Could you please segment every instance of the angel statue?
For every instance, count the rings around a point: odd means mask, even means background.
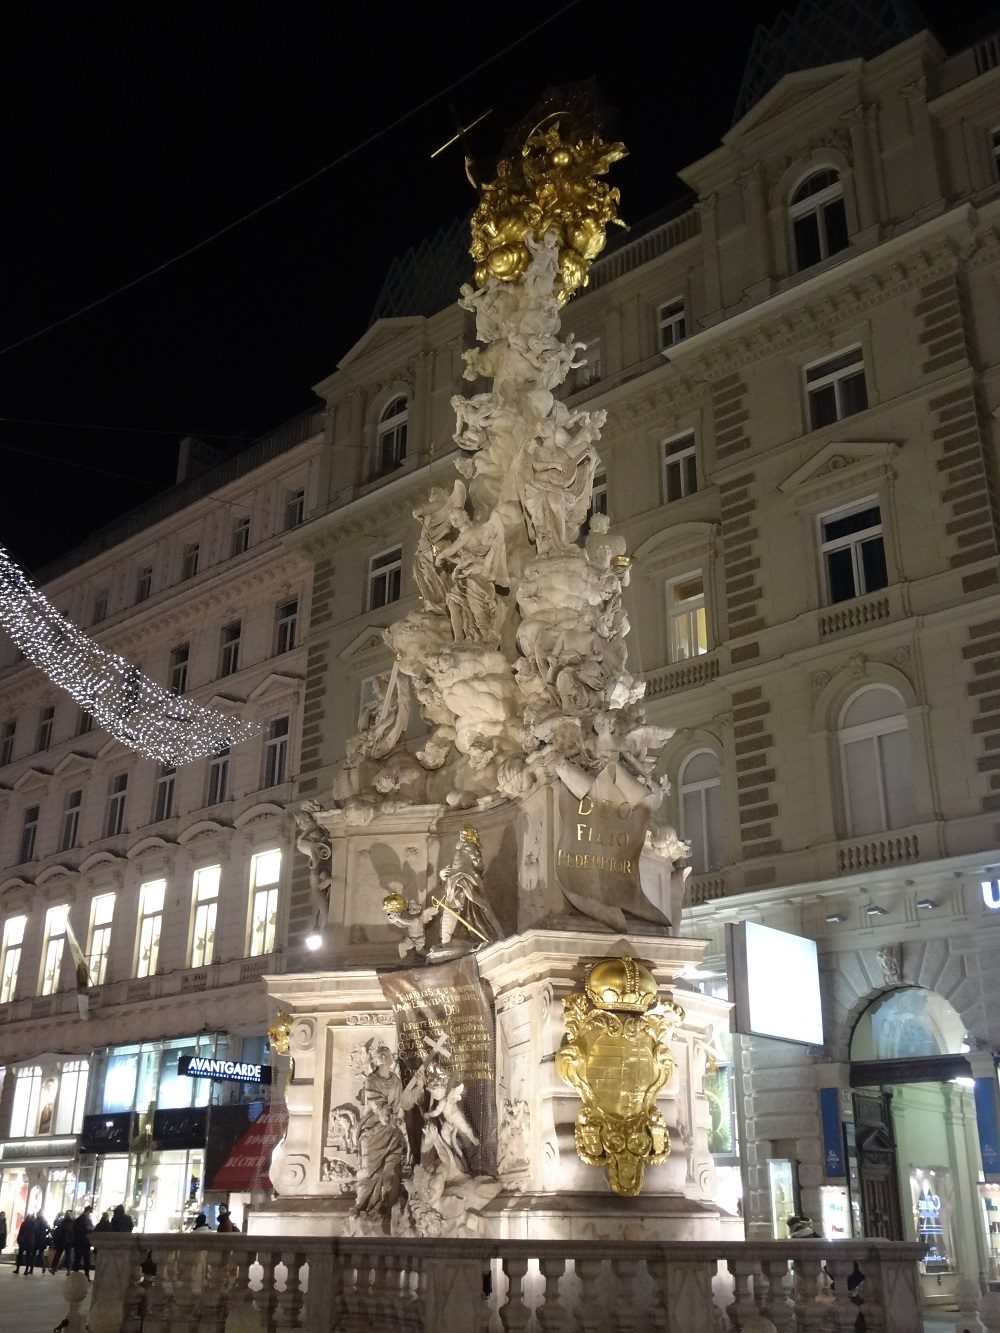
[[[465,1091],[464,1083],[459,1083],[449,1089],[449,1076],[447,1070],[436,1064],[429,1064],[425,1071],[425,1087],[431,1098],[430,1106],[424,1113],[423,1130],[421,1144],[421,1161],[425,1163],[432,1152],[437,1156],[444,1169],[446,1180],[470,1174],[461,1140],[465,1139],[472,1146],[478,1146],[480,1141],[461,1109],[461,1101]]]
[[[309,798],[292,814],[299,829],[296,839],[296,847],[307,858],[309,865],[309,888],[316,909],[324,916],[328,913],[330,892],[332,883],[332,841],[329,832],[320,825],[314,814],[321,809],[320,802]]]
[[[485,522],[474,522],[463,508],[452,512],[451,519],[458,536],[437,554],[438,564],[452,563],[450,577],[446,578],[446,601],[455,640],[459,642],[479,642],[494,646],[498,644],[506,610],[496,587],[508,588],[510,583],[506,559],[506,537],[500,515],[494,510]]]

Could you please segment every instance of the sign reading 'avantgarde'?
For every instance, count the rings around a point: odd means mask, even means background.
[[[271,1083],[271,1067],[259,1063],[195,1056],[180,1056],[178,1062],[178,1075],[227,1081],[267,1085]]]

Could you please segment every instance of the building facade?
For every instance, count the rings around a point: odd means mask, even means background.
[[[792,70],[751,102],[716,151],[680,172],[691,197],[595,263],[589,288],[567,308],[563,326],[586,344],[568,401],[608,409],[594,496],[633,553],[630,664],[647,678],[651,720],[676,728],[661,760],[674,785],[663,813],[691,843],[692,877],[682,931],[711,940],[702,986],[725,989],[725,924],[754,920],[818,942],[825,1024],[822,1048],[738,1035],[718,1088],[720,1198],[743,1213],[750,1238],[785,1234],[784,1217],[803,1210],[831,1233],[925,1239],[928,1291],[946,1293],[960,1277],[996,1277],[996,1083],[1000,833],[1000,556],[995,484],[1000,381],[997,310],[1000,204],[1000,44],[995,37],[949,54],[925,31],[873,53]],[[328,801],[347,738],[375,701],[373,678],[390,665],[380,631],[416,603],[410,568],[418,527],[408,516],[429,485],[451,473],[452,395],[459,387],[470,331],[458,307],[408,314],[397,292],[394,316],[379,319],[318,390],[328,409],[325,513],[294,536],[316,568],[304,718],[301,792]],[[309,928],[309,899],[299,885],[289,917],[293,936]]]
[[[212,1177],[269,1094],[264,1073],[244,1081],[191,1077],[181,1072],[181,1057],[197,1056],[266,1066],[266,1008],[261,973],[281,969],[294,839],[285,808],[293,795],[299,753],[311,571],[286,541],[317,509],[323,419],[311,413],[193,477],[88,540],[39,576],[48,599],[103,645],[121,654],[167,688],[259,723],[258,737],[203,760],[173,769],[139,756],[106,737],[77,706],[6,645],[0,672],[0,1200],[14,1240],[20,1216],[40,1209],[50,1223],[63,1209],[93,1202],[97,1213],[122,1201],[143,1228],[167,1230],[211,1198]],[[79,990],[73,941],[85,956],[89,983]]]

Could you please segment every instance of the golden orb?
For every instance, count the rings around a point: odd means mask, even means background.
[[[586,991],[596,1008],[607,1011],[620,1011],[644,1013],[658,1002],[658,985],[649,970],[630,956],[626,956],[601,960],[591,968],[586,981]]]
[[[386,895],[383,900],[382,905],[383,912],[387,914],[397,914],[406,912],[408,905],[408,900],[400,893],[393,892]]]

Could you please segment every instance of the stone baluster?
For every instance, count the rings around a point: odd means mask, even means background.
[[[304,1255],[291,1251],[283,1251],[280,1257],[286,1271],[284,1286],[276,1295],[274,1325],[276,1329],[298,1329],[301,1325],[301,1315],[303,1300],[300,1282],[300,1269],[304,1261]]]
[[[757,1263],[755,1259],[729,1258],[728,1267],[733,1279],[733,1299],[726,1309],[732,1323],[736,1329],[741,1329],[745,1320],[758,1313],[757,1303],[753,1291],[753,1280],[757,1270]]]
[[[569,1327],[568,1313],[565,1305],[562,1301],[559,1284],[566,1267],[566,1259],[560,1256],[541,1257],[539,1263],[540,1271],[545,1283],[541,1304],[537,1311],[537,1321],[543,1333],[568,1333]]]
[[[762,1310],[774,1325],[778,1333],[791,1333],[794,1327],[794,1309],[787,1291],[789,1276],[788,1260],[784,1258],[776,1259],[769,1258],[762,1261],[762,1270],[767,1280],[767,1293],[766,1302]]]
[[[138,1252],[129,1256],[131,1261],[129,1269],[127,1287],[122,1301],[123,1315],[121,1326],[121,1333],[141,1333],[145,1312],[146,1278],[139,1265],[140,1254]],[[92,1301],[92,1314],[94,1307]]]
[[[415,1321],[413,1326],[415,1330],[423,1330],[429,1327],[426,1320],[431,1287],[428,1267],[423,1256],[413,1258],[413,1266],[415,1273],[415,1286],[413,1290],[413,1300],[412,1305],[415,1317]]]
[[[529,1326],[530,1318],[530,1311],[523,1299],[523,1282],[528,1266],[528,1259],[512,1256],[503,1259],[503,1268],[508,1280],[506,1300],[500,1312],[501,1323],[504,1330],[508,1330],[512,1333],[525,1333]]]
[[[63,1293],[68,1305],[65,1321],[65,1333],[84,1333],[85,1323],[81,1309],[82,1303],[90,1292],[90,1284],[83,1273],[73,1272],[66,1277]],[[10,1304],[17,1304],[17,1298],[8,1296],[6,1304],[9,1310]]]
[[[847,1281],[853,1272],[854,1264],[853,1259],[834,1254],[826,1262],[826,1269],[833,1283],[832,1294],[833,1305],[832,1314],[831,1333],[853,1333],[858,1314],[858,1307],[852,1300]]]
[[[605,1306],[600,1293],[600,1280],[603,1266],[601,1259],[582,1259],[576,1261],[576,1271],[580,1284],[578,1322],[581,1333],[606,1333]]]
[[[1000,1292],[990,1291],[981,1299],[980,1316],[989,1333],[1000,1333]]]
[[[186,1246],[175,1251],[171,1288],[171,1333],[197,1333],[199,1324],[198,1308],[201,1285],[201,1268],[205,1262],[205,1253]]]
[[[794,1305],[796,1316],[798,1333],[821,1333],[825,1322],[825,1310],[817,1301],[820,1272],[817,1259],[811,1256],[796,1256],[793,1261],[794,1267]]]
[[[624,1258],[616,1258],[611,1261],[611,1270],[616,1280],[617,1288],[617,1296],[613,1311],[615,1333],[637,1333],[638,1328],[634,1302],[635,1298],[634,1293],[637,1264],[635,1260]]]
[[[166,1250],[159,1250],[152,1260],[156,1265],[156,1271],[150,1282],[146,1295],[146,1314],[142,1333],[167,1333],[170,1302],[169,1281],[169,1271],[171,1252]]]
[[[373,1318],[377,1327],[395,1328],[400,1306],[400,1299],[407,1269],[407,1255],[394,1252],[377,1255],[373,1286]]]
[[[214,1247],[206,1256],[205,1280],[198,1311],[198,1323],[201,1333],[223,1333],[227,1314],[227,1299],[231,1280],[229,1251]]]
[[[229,1295],[225,1327],[225,1333],[251,1333],[261,1326],[260,1316],[254,1304],[250,1281],[250,1270],[254,1262],[254,1255],[251,1250],[245,1249],[240,1252],[238,1259],[236,1277]],[[148,1321],[143,1333],[147,1333]]]
[[[348,1316],[346,1327],[354,1333],[361,1333],[370,1326],[369,1317],[369,1294],[371,1283],[371,1260],[364,1252],[354,1251],[351,1256],[351,1263],[353,1270],[353,1282],[348,1278],[349,1284],[345,1293]]]
[[[262,1325],[269,1332],[275,1328],[275,1312],[277,1308],[279,1276],[277,1270],[280,1263],[280,1255],[270,1250],[258,1250],[257,1261],[262,1270],[260,1291],[254,1295],[254,1303],[261,1317]]]

